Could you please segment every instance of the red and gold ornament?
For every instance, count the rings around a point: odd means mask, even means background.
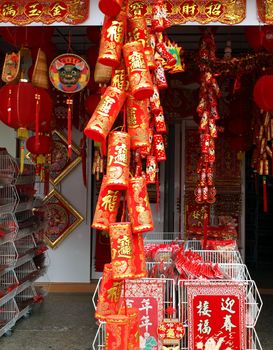
[[[146,161],[146,183],[149,184],[155,184],[156,182],[156,177],[158,168],[157,167],[157,161],[155,156],[149,155],[151,156],[147,156]]]
[[[163,136],[160,134],[155,134],[153,138],[153,143],[154,153],[156,157],[157,162],[165,161],[166,159],[165,147],[164,142]]]
[[[128,349],[129,333],[129,316],[123,315],[114,315],[112,316],[107,316],[106,319],[106,340],[105,349],[108,350],[123,350]]]
[[[163,113],[163,109],[161,106],[160,109],[159,113],[155,113],[155,128],[157,133],[162,134],[166,134],[167,132],[166,124],[165,122],[165,118]]]

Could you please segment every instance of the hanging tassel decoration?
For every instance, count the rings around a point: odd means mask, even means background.
[[[20,173],[22,174],[24,170],[24,166],[25,148],[25,141],[28,137],[28,130],[25,128],[19,128],[17,131],[17,137],[20,141]]]
[[[35,145],[38,149],[40,141],[39,140],[39,122],[40,104],[40,96],[39,94],[35,94],[36,105],[35,114]]]
[[[70,98],[68,98],[66,102],[66,103],[68,106],[68,112],[67,116],[68,120],[67,126],[68,132],[68,157],[71,158],[72,156],[72,140],[71,136],[72,130],[72,110],[71,106],[73,105],[73,100]]]
[[[263,176],[263,209],[264,213],[267,213],[268,212],[268,208],[267,193],[267,187],[266,176]]]
[[[8,105],[7,112],[8,110],[8,124],[12,123],[11,122],[11,94],[12,92],[10,88],[9,90]]]
[[[208,230],[208,214],[209,213],[205,212],[204,217],[204,228],[203,226],[204,232],[204,237],[203,248],[205,251],[207,246]]]

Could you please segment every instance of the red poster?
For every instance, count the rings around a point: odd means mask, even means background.
[[[202,281],[200,282],[186,282],[185,285],[187,289],[188,301],[188,321],[189,327],[188,348],[192,350],[246,350],[246,324],[245,315],[246,311],[245,306],[246,288],[245,284],[240,282],[236,283],[225,282],[210,282]]]
[[[158,339],[157,329],[159,324],[164,320],[164,292],[165,284],[164,280],[149,280],[144,279],[140,280],[126,280],[126,302],[128,307],[134,307],[139,309],[140,313],[140,349],[145,349],[158,350],[162,348],[162,346]]]

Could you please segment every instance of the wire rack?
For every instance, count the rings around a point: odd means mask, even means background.
[[[18,258],[18,253],[15,246],[13,241],[9,241],[1,245],[0,246],[0,272],[10,267],[14,267]]]
[[[25,263],[15,268],[15,272],[19,282],[19,284],[23,284],[26,281],[31,281],[37,277],[39,273],[33,261],[31,260],[30,260]]]
[[[0,187],[12,184],[14,183],[18,175],[18,167],[16,162],[14,158],[7,154],[2,154],[4,153],[0,152]]]
[[[145,234],[144,240],[144,244],[156,243],[157,244],[165,244],[173,242],[180,242],[180,243],[184,242],[182,234],[179,232],[149,232]]]
[[[12,299],[0,306],[0,337],[4,334],[9,334],[10,330],[14,325],[16,323],[19,312],[19,310],[14,299]]]
[[[21,257],[35,250],[36,246],[34,239],[32,235],[32,233],[21,238],[15,240],[15,246],[18,253],[19,257]]]
[[[15,300],[19,309],[20,312],[26,308],[39,301],[39,296],[37,293],[36,289],[31,285],[23,290],[23,291],[19,293],[15,296]]]
[[[19,198],[15,187],[16,186],[11,185],[7,186],[0,188],[0,214],[12,213],[15,212],[19,202]]]
[[[0,274],[0,305],[1,305],[7,301],[8,299],[13,298],[17,291],[17,288],[19,283],[16,275],[13,269],[8,271],[2,274]]]
[[[5,243],[5,242],[14,240],[17,234],[18,230],[18,225],[14,214],[10,213],[6,213],[8,214],[4,214],[0,215],[0,244]]]

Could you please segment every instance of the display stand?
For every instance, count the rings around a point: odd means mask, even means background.
[[[5,335],[10,335],[12,328],[21,317],[27,317],[30,313],[34,304],[39,303],[43,301],[44,295],[42,291],[35,288],[34,282],[47,271],[45,265],[46,257],[45,252],[47,249],[43,241],[43,234],[45,227],[45,217],[40,215],[41,211],[37,206],[38,201],[34,198],[35,190],[35,169],[33,165],[25,163],[24,172],[19,175],[17,161],[7,154],[4,149],[0,153],[0,225],[0,336]]]

